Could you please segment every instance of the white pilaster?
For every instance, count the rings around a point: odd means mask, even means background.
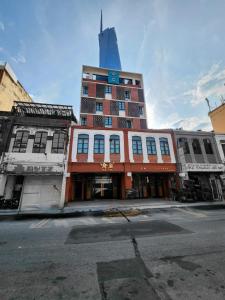
[[[146,137],[147,136],[143,135],[141,137],[142,141],[142,145],[143,157],[143,163],[149,163],[148,155],[147,152]]]
[[[77,149],[78,137],[78,133],[74,131],[73,136],[73,140],[72,155],[72,159],[71,157],[72,162],[76,162],[77,160]]]
[[[105,144],[104,155],[104,162],[110,162],[110,143],[109,139],[110,141],[110,136],[107,134],[105,134],[105,141],[104,146]]]
[[[133,154],[132,139],[132,133],[130,132],[128,132],[128,141],[129,155],[129,159],[132,164],[134,161]]]
[[[94,148],[94,133],[91,133],[90,131],[89,135],[89,139],[88,154],[88,162],[94,162],[94,156],[93,158]]]
[[[124,137],[123,133],[120,133],[120,162],[124,162]]]
[[[174,151],[173,145],[171,137],[169,139],[168,137],[168,142],[170,151],[171,163],[176,163],[176,161]]]
[[[161,152],[159,138],[157,137],[155,137],[156,146],[157,154],[157,162],[159,163],[163,163]]]

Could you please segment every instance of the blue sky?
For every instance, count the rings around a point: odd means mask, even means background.
[[[150,128],[182,127],[186,129],[210,129],[207,106],[204,100],[207,96],[212,106],[219,105],[221,95],[225,96],[225,1],[221,0],[191,0],[187,1],[177,0],[115,0],[111,1],[93,0],[0,0],[0,61],[8,61],[20,81],[36,101],[43,102],[73,105],[75,113],[78,117],[80,96],[81,70],[82,65],[98,66],[98,38],[100,15],[100,10],[103,9],[103,27],[116,27],[122,70],[143,73],[148,116],[148,123]]]

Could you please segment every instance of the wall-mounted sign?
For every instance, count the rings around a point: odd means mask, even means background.
[[[223,164],[208,164],[192,163],[188,163],[184,165],[184,169],[189,172],[189,171],[198,172],[224,172],[225,170],[225,168]]]
[[[102,168],[102,170],[107,171],[107,170],[110,171],[113,169],[113,163],[104,163],[106,162],[100,164]]]
[[[108,72],[108,83],[113,84],[119,84],[119,77],[120,73],[118,71],[110,70]]]

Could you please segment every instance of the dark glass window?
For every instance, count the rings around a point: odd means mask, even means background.
[[[130,99],[130,92],[131,91],[125,90],[124,95],[125,95],[125,99]]]
[[[14,141],[13,150],[11,151],[16,152],[25,153],[26,151],[27,145],[29,134],[29,132],[27,131],[17,131],[16,134],[16,136]]]
[[[183,148],[184,154],[190,154],[189,144],[188,143],[187,138],[179,138],[178,141],[178,148]]]
[[[222,148],[224,156],[225,156],[225,143],[221,143]]]
[[[82,126],[86,126],[87,124],[87,118],[85,117],[81,117],[81,124]]]
[[[105,93],[107,93],[111,94],[112,92],[112,87],[107,85],[105,87]]]
[[[133,154],[142,154],[142,144],[141,137],[137,136],[133,136],[132,139],[132,144]]]
[[[88,86],[84,85],[83,88],[83,95],[86,96],[88,95]]]
[[[88,149],[89,137],[87,134],[79,134],[78,136],[78,140],[77,153],[80,154],[86,154],[88,153]]]
[[[208,139],[203,139],[203,141],[205,149],[206,154],[213,154],[213,151],[211,141]]]
[[[143,115],[143,106],[139,106],[138,108],[139,110],[139,114],[142,115]]]
[[[96,112],[102,112],[103,110],[103,104],[99,102],[97,102],[96,105]]]
[[[36,131],[33,147],[33,153],[44,153],[46,149],[47,137],[47,132],[43,132],[39,131],[37,133]]]
[[[95,135],[94,138],[94,153],[97,154],[103,154],[104,152],[104,136],[102,135]]]
[[[198,139],[193,139],[192,144],[192,146],[194,154],[202,154],[202,153],[199,141]]]
[[[105,117],[105,126],[112,126],[112,117]]]
[[[155,138],[151,137],[147,137],[146,139],[147,153],[149,155],[156,155],[157,153],[156,149],[156,145]]]
[[[168,139],[166,138],[160,138],[159,141],[160,139],[160,144],[161,154],[164,155],[170,155],[169,145],[168,143]]]
[[[110,138],[110,153],[113,154],[119,154],[120,152],[120,139],[118,135],[111,135]]]
[[[125,109],[125,102],[119,101],[119,110],[124,111]]]
[[[55,132],[53,136],[52,147],[52,151],[50,152],[55,153],[64,153],[65,144],[66,138],[66,133],[64,132]]]
[[[132,121],[130,120],[126,120],[126,127],[128,128],[132,128]]]
[[[132,84],[132,79],[128,79],[124,78],[123,82],[125,83],[123,84]]]

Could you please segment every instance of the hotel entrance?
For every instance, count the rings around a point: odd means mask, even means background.
[[[121,195],[121,174],[75,174],[73,177],[73,196],[74,194],[73,200],[84,200],[105,199],[119,199]]]

